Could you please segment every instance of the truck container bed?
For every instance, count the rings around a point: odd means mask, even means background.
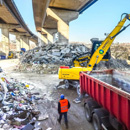
[[[80,88],[81,94],[85,94],[86,93],[91,97],[102,107],[107,110],[110,114],[111,115],[115,117],[119,122],[125,126],[127,130],[130,130],[130,74],[128,73],[121,72],[114,70],[105,70],[103,71],[94,71],[89,74],[86,73],[88,72],[81,72],[80,75]]]

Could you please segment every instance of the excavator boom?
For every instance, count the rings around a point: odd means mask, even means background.
[[[95,51],[90,60],[87,66],[87,68],[92,68],[93,70],[94,65],[99,63],[102,59],[110,47],[112,43],[116,37],[118,35],[127,28],[130,24],[126,26],[123,28],[123,26],[127,19],[130,20],[130,14],[126,14],[126,16],[121,20],[120,20],[118,24],[113,30],[106,38],[101,44],[97,50]]]

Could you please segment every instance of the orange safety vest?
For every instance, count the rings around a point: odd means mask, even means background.
[[[61,109],[61,113],[67,112],[68,110],[68,100],[67,99],[64,99],[59,101],[60,103]]]

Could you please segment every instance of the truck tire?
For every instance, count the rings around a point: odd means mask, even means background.
[[[68,90],[69,86],[69,81],[68,80],[64,80],[65,85],[65,89],[66,87]]]
[[[94,113],[93,116],[93,124],[94,130],[101,130],[101,123],[100,119],[96,113]]]
[[[79,97],[81,95],[80,90],[80,84],[78,82],[76,89],[77,89],[77,93]]]
[[[85,116],[87,120],[87,121],[91,122],[92,120],[92,114],[89,106],[86,102],[84,109],[85,107]]]

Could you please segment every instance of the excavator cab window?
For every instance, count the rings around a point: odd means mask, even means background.
[[[94,39],[91,39],[92,44],[91,57],[95,51],[96,51],[103,41],[101,41],[97,38],[92,38]],[[109,48],[102,60],[106,60],[106,61],[110,59],[111,57],[110,48]]]

